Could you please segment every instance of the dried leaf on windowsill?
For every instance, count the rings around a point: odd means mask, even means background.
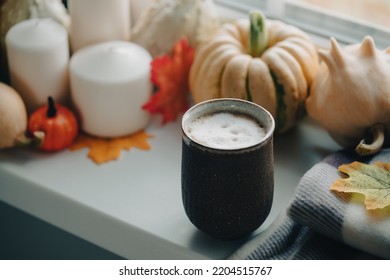
[[[92,160],[97,164],[105,163],[119,158],[122,150],[129,150],[133,148],[138,148],[138,149],[147,151],[151,149],[148,139],[154,136],[143,132],[145,131],[141,131],[127,136],[109,139],[95,137],[84,134],[80,134],[78,137],[69,149],[72,151],[74,151],[85,148],[89,148],[88,157]]]
[[[336,180],[331,186],[331,190],[349,193],[359,193],[365,195],[365,200],[364,202],[367,210],[381,209],[390,205],[390,163],[384,162],[376,162],[372,164],[366,164],[354,161],[353,163],[342,165],[338,168],[340,172],[347,175],[349,177]]]

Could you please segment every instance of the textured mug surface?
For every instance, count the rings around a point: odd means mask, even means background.
[[[184,115],[182,121],[182,163],[181,177],[183,205],[186,213],[191,222],[200,230],[216,238],[225,240],[240,238],[256,230],[266,219],[270,211],[273,202],[274,184],[273,134],[275,126],[272,116],[263,108],[253,103],[236,99],[216,99],[197,104],[189,109]],[[222,112],[243,115],[255,120],[265,131],[265,135],[254,144],[246,147],[230,149],[213,148],[192,138],[187,128],[193,121],[201,117]]]

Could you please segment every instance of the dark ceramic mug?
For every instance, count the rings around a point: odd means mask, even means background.
[[[273,202],[274,180],[273,135],[276,123],[270,113],[263,108],[253,103],[237,99],[222,98],[206,101],[198,104],[189,109],[184,115],[182,121],[182,154],[181,179],[183,204],[187,215],[191,222],[200,230],[216,238],[226,240],[240,238],[256,230],[265,220],[269,214]],[[253,135],[247,131],[254,123],[256,127]],[[198,133],[199,128],[202,133]],[[244,127],[248,124],[248,128]]]

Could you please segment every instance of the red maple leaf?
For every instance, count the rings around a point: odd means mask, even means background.
[[[162,124],[176,120],[177,117],[189,107],[188,97],[189,89],[188,81],[189,73],[194,57],[194,50],[188,43],[187,39],[182,39],[173,46],[172,55],[163,55],[154,59],[151,63],[151,80],[158,90],[142,108],[153,114],[163,114]]]

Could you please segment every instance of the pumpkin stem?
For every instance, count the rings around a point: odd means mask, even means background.
[[[336,62],[336,66],[340,67],[344,67],[345,66],[345,62],[342,49],[341,48],[335,38],[332,37],[330,40],[331,44],[331,48],[330,53],[333,57],[335,62]]]
[[[15,140],[15,145],[16,147],[27,148],[34,147],[32,148],[39,147],[43,142],[45,137],[45,133],[41,131],[35,131],[32,136],[28,136],[24,134],[22,134],[18,137]]]
[[[363,39],[360,49],[361,47],[361,51],[364,55],[374,57],[376,53],[376,49],[374,41],[371,36],[367,36]]]
[[[249,16],[250,21],[249,40],[248,49],[248,53],[253,57],[259,57],[267,47],[268,43],[268,29],[266,25],[266,19],[264,15],[259,11],[252,11]]]
[[[362,156],[375,154],[380,151],[384,143],[385,133],[385,125],[383,124],[376,124],[370,128],[368,132],[372,135],[372,139],[371,143],[366,143],[366,140],[364,139],[357,145],[355,149],[356,153]]]
[[[320,59],[327,65],[329,69],[333,69],[333,68],[337,69],[338,67],[335,63],[330,53],[324,50],[318,50],[318,54]]]
[[[57,111],[54,100],[50,95],[48,98],[48,109],[46,114],[48,118],[51,118],[56,116]]]

